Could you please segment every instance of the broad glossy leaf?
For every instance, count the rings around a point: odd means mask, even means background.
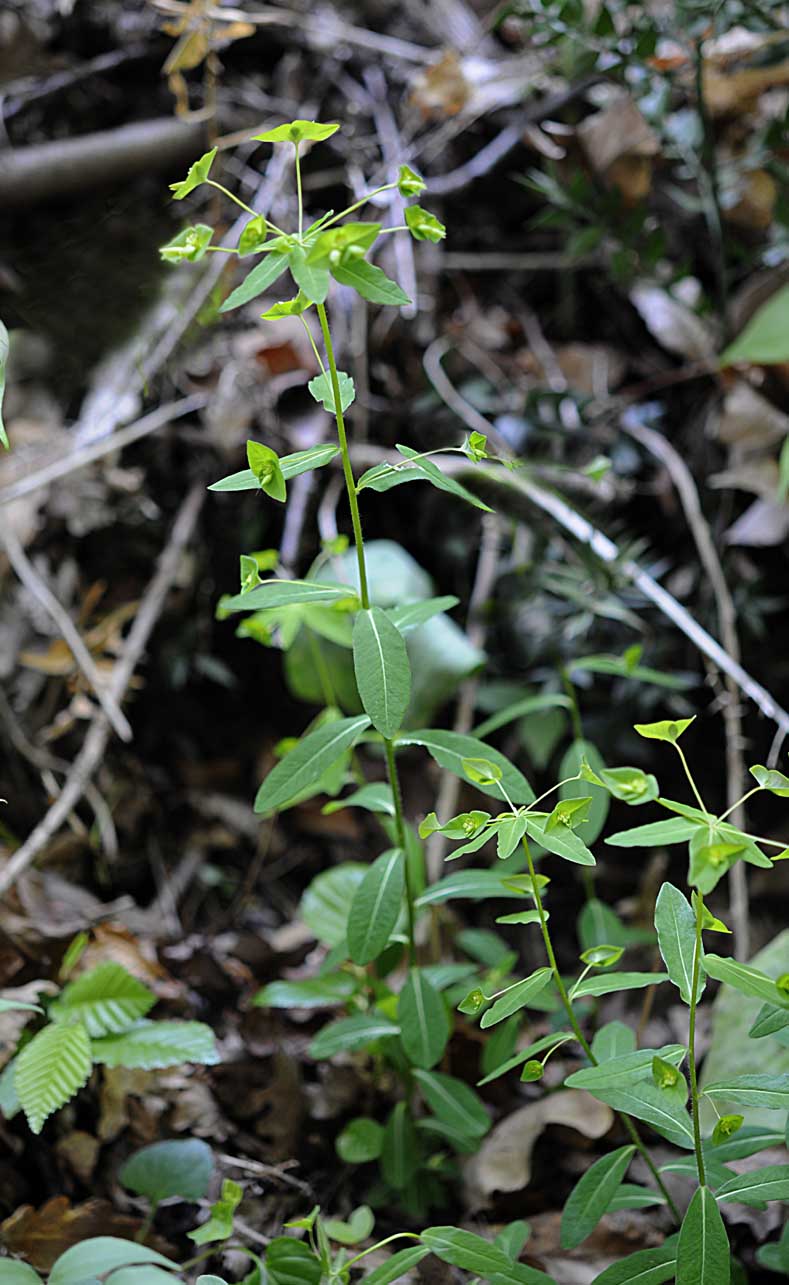
[[[661,887],[656,903],[654,920],[660,952],[671,980],[678,989],[684,1002],[690,1005],[696,939],[695,916],[692,908],[682,892],[671,883],[665,882]],[[696,1001],[700,999],[705,987],[704,970],[701,966],[696,991]]]
[[[69,1022],[75,1020],[82,1022],[91,1038],[96,1038],[124,1031],[149,1011],[156,1001],[155,995],[141,982],[112,960],[98,965],[74,981],[67,984],[59,997],[50,1007],[50,1014],[57,1021]]]
[[[331,268],[332,274],[339,283],[350,287],[366,300],[377,304],[400,306],[408,305],[411,301],[398,284],[387,277],[385,273],[362,257],[343,260]]]
[[[295,119],[252,137],[254,141],[271,142],[288,142],[295,144],[304,141],[325,141],[340,129],[340,123],[325,123],[302,119]]]
[[[468,777],[463,766],[463,760],[482,758],[494,763],[502,772],[501,784],[510,800],[516,804],[526,804],[534,801],[534,794],[527,780],[511,762],[492,747],[472,736],[440,729],[421,729],[417,731],[404,733],[398,740],[399,745],[422,745],[439,765],[465,781]],[[479,784],[477,788],[482,792],[503,802],[504,796],[496,784],[490,785]]]
[[[714,1196],[707,1187],[699,1187],[695,1193],[683,1220],[677,1248],[676,1285],[729,1285],[731,1258],[727,1234]]]
[[[81,1022],[62,1023],[58,1022],[45,1027],[24,1047],[15,1060],[15,1086],[18,1098],[32,1132],[39,1135],[47,1118],[71,1099],[87,1082],[92,1068],[91,1045],[85,1026]]]
[[[779,1075],[757,1074],[734,1076],[727,1080],[715,1082],[705,1086],[703,1093],[715,1101],[723,1100],[742,1105],[789,1111],[789,1073]]]
[[[411,689],[411,674],[405,640],[382,608],[373,606],[358,612],[353,625],[353,653],[356,681],[362,703],[374,726],[384,737],[391,739],[400,728],[409,702]]]
[[[49,1285],[82,1285],[106,1274],[113,1270],[136,1264],[153,1264],[170,1269],[178,1270],[178,1265],[158,1252],[135,1242],[113,1237],[90,1238],[70,1247],[55,1262],[49,1276]]]
[[[430,1069],[440,1061],[450,1035],[450,1022],[444,1002],[440,994],[428,980],[420,968],[412,968],[400,993],[398,1005],[398,1019],[401,1030],[401,1041],[407,1055],[413,1066]]]
[[[273,578],[262,583],[247,593],[237,595],[223,601],[223,610],[228,612],[288,607],[324,602],[341,602],[353,598],[353,592],[348,586],[336,585],[320,581],[310,581],[288,580]]]
[[[436,1117],[463,1135],[472,1138],[481,1138],[490,1129],[490,1119],[483,1103],[473,1089],[464,1082],[452,1076],[437,1072],[417,1069],[413,1073],[424,1097]]]
[[[401,909],[405,879],[405,858],[402,850],[395,848],[381,854],[371,866],[356,890],[349,912],[347,927],[348,947],[351,959],[357,964],[365,965],[378,958],[388,943]]]
[[[673,1237],[660,1248],[638,1251],[614,1263],[595,1278],[592,1285],[661,1285],[674,1279],[677,1253],[677,1238]]]
[[[356,742],[361,734],[370,724],[370,719],[365,715],[325,723],[306,735],[270,772],[258,790],[255,802],[255,812],[264,814],[280,810],[321,777],[322,773]]]
[[[714,954],[704,954],[704,968],[713,978],[731,986],[743,994],[759,999],[766,1003],[789,1012],[789,991],[782,990],[774,980],[757,968]]]
[[[198,1201],[205,1196],[213,1174],[214,1164],[212,1149],[200,1138],[183,1138],[156,1142],[138,1150],[123,1164],[117,1178],[123,1186],[138,1195],[147,1197],[154,1205],[170,1197],[177,1197],[186,1201]]]
[[[528,977],[518,982],[501,995],[483,1015],[480,1025],[484,1028],[494,1025],[526,1006],[545,988],[551,979],[551,969],[546,966],[537,970]]]
[[[766,1166],[760,1169],[735,1176],[717,1190],[716,1199],[720,1202],[732,1201],[747,1204],[759,1204],[774,1200],[789,1201],[789,1164]]]
[[[452,1226],[435,1226],[427,1229],[421,1233],[422,1243],[443,1261],[487,1279],[497,1272],[508,1272],[512,1265],[504,1251],[478,1235]]]
[[[583,1175],[572,1191],[565,1205],[561,1221],[561,1247],[567,1249],[574,1249],[592,1233],[610,1204],[624,1177],[635,1151],[635,1146],[627,1145],[597,1159]]]
[[[413,1177],[419,1164],[419,1150],[417,1136],[407,1103],[401,1101],[396,1104],[389,1116],[384,1129],[380,1159],[382,1173],[386,1181],[398,1191],[406,1187]]]
[[[335,414],[335,402],[333,386],[329,372],[324,372],[310,379],[307,386],[310,393],[316,402],[322,405],[325,410],[331,414]],[[338,371],[337,375],[340,394],[340,405],[343,413],[348,409],[355,399],[355,386],[352,377],[343,371]]]
[[[607,994],[626,990],[637,989],[652,985],[656,985],[669,979],[667,974],[663,973],[614,973],[587,977],[573,988],[573,998],[580,998],[586,996],[598,997]]]
[[[93,1061],[108,1066],[147,1069],[165,1068],[185,1063],[212,1065],[219,1061],[213,1030],[207,1024],[195,1021],[142,1021],[124,1032],[92,1041]]]
[[[219,308],[220,313],[235,309],[265,293],[284,272],[289,264],[286,254],[277,250],[273,250],[250,271],[245,279],[228,297]]]

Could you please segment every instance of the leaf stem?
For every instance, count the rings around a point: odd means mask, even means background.
[[[522,843],[526,856],[546,954],[562,1004],[577,1041],[592,1065],[596,1067],[599,1063],[581,1029],[559,970],[545,914],[533,860],[528,842],[524,836]],[[679,1211],[637,1130],[631,1118],[622,1112],[617,1112],[618,1117],[624,1126],[633,1144],[646,1164],[677,1223],[681,1222]]]
[[[301,168],[300,163],[299,144],[297,141],[294,145],[295,149],[295,169],[297,189],[298,213],[298,236],[300,242],[303,234],[303,210],[302,187]]]
[[[728,809],[716,818],[718,822],[724,821],[728,816],[739,808],[750,798],[755,794],[761,792],[762,786],[758,785],[748,791],[739,799],[732,804]]]
[[[678,742],[674,741],[673,744],[679,756],[683,766],[684,771],[700,810],[706,813],[708,811],[704,803],[690,769],[685,755],[681,747]]]
[[[369,1254],[397,1240],[405,1238],[413,1239],[419,1241],[421,1237],[415,1233],[402,1232],[393,1234],[358,1254],[343,1265],[345,1269],[349,1268]]]
[[[699,892],[696,898],[695,936],[690,1001],[690,1012],[688,1049],[694,1143],[699,1182],[702,1187],[706,1185],[705,1169],[701,1136],[695,1046],[698,982],[700,973],[702,944],[702,928],[704,909],[703,895]]]
[[[262,218],[267,228],[277,235],[282,236],[288,235],[276,225],[271,222],[264,216],[259,214],[228,189],[221,184],[211,179],[205,179],[206,185],[211,186],[222,193],[235,204],[246,212],[256,218]]]
[[[397,182],[393,182],[381,186],[375,189],[361,198],[353,204],[327,220],[323,226],[323,230],[352,213],[368,202],[375,196],[385,191],[391,190],[397,186]]]

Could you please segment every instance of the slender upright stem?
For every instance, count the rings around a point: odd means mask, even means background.
[[[298,142],[294,144],[295,148],[295,169],[297,189],[298,215],[298,235],[300,241],[302,239],[303,231],[303,212],[302,183],[300,161],[299,146]]]
[[[409,950],[411,962],[415,962],[415,919],[414,896],[406,844],[406,835],[399,776],[397,768],[394,744],[391,739],[384,738],[387,768],[395,810],[395,826],[398,846],[403,854],[405,876],[406,898],[409,932]]]
[[[680,758],[686,776],[700,810],[706,812],[707,810],[704,803],[690,769],[685,755],[678,742],[673,742],[674,746]]]
[[[543,905],[529,844],[525,838],[521,840],[526,854],[545,950],[561,1002],[578,1043],[593,1066],[600,1065],[581,1029],[559,970]],[[617,1112],[618,1117],[624,1126],[633,1144],[644,1161],[677,1223],[681,1222],[680,1214],[631,1118],[623,1113]]]
[[[338,437],[341,453],[344,476],[350,508],[359,575],[360,596],[362,607],[367,610],[370,606],[363,538],[358,501],[350,458],[342,409],[338,375],[328,320],[324,304],[318,304],[317,309],[325,347],[336,417]]]
[[[702,1186],[706,1185],[703,1151],[701,1136],[695,1046],[697,999],[702,947],[702,930],[704,903],[702,894],[698,893],[696,900],[695,938],[691,985],[689,1035],[688,1048],[694,1144],[699,1181]]]

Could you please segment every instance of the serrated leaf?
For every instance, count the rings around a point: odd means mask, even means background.
[[[385,737],[391,739],[400,728],[410,699],[411,685],[411,672],[404,639],[383,609],[375,606],[360,611],[355,618],[353,629],[353,654],[355,675],[361,701],[375,728]]]
[[[178,1265],[161,1254],[141,1244],[116,1237],[97,1237],[90,1238],[70,1247],[57,1259],[50,1272],[48,1285],[81,1285],[102,1277],[114,1270],[137,1264],[154,1264],[164,1268],[178,1270]]]
[[[243,282],[225,299],[218,311],[222,313],[233,310],[256,298],[267,290],[284,272],[289,264],[286,254],[277,250],[273,250],[250,271]]]
[[[325,123],[302,119],[296,119],[273,128],[258,135],[252,136],[253,140],[272,143],[279,142],[289,142],[294,144],[304,141],[325,141],[340,129],[339,123]]]
[[[551,978],[551,968],[544,967],[536,970],[528,977],[518,982],[503,993],[483,1015],[480,1025],[484,1028],[494,1025],[530,1004],[533,999],[546,987]]]
[[[174,1196],[187,1201],[198,1201],[204,1197],[208,1189],[214,1169],[213,1153],[209,1145],[198,1137],[155,1142],[138,1150],[123,1164],[117,1178],[123,1186],[138,1195],[146,1197],[155,1205]]]
[[[335,414],[335,402],[333,388],[329,372],[324,372],[311,379],[308,383],[308,389],[315,401],[321,404],[328,413]],[[343,371],[337,371],[338,382],[340,393],[341,410],[343,414],[355,400],[355,386],[352,377]]]
[[[39,1134],[47,1118],[71,1099],[87,1082],[92,1068],[91,1047],[87,1030],[83,1024],[77,1021],[67,1024],[58,1022],[43,1028],[22,1050],[16,1059],[14,1082],[19,1101],[32,1132]]]
[[[256,813],[265,814],[280,810],[320,778],[323,772],[354,744],[363,731],[370,726],[370,719],[365,715],[338,720],[322,725],[302,738],[297,744],[270,772],[258,790],[254,805]]]
[[[716,1191],[715,1198],[720,1203],[730,1201],[746,1204],[760,1204],[774,1200],[789,1201],[789,1164],[765,1166],[761,1169],[738,1175],[728,1181]]]
[[[428,980],[421,968],[412,968],[399,996],[398,1015],[403,1047],[412,1065],[430,1070],[441,1059],[450,1035],[450,1022],[444,1002],[440,994]]]
[[[789,1011],[789,993],[781,989],[774,980],[757,968],[740,962],[713,954],[705,954],[703,958],[704,966],[709,975],[717,980],[729,985],[741,993],[753,997],[782,1010]]]
[[[470,1086],[455,1077],[443,1073],[417,1069],[413,1074],[426,1101],[437,1118],[460,1134],[470,1138],[481,1138],[490,1129],[490,1119],[482,1101]]]
[[[347,934],[349,954],[354,963],[364,966],[378,957],[387,945],[400,913],[405,882],[405,855],[401,849],[395,848],[381,854],[373,863],[356,890],[348,915]]]
[[[715,1198],[707,1187],[698,1187],[683,1220],[677,1248],[676,1285],[728,1285],[730,1278],[730,1268],[731,1258],[727,1234]]]
[[[82,1022],[91,1038],[96,1038],[124,1031],[138,1019],[144,1016],[156,1002],[156,997],[146,986],[117,963],[108,961],[97,966],[66,986],[59,997],[50,1007],[50,1014],[56,1021],[69,1022],[75,1020]]]
[[[588,996],[597,997],[608,994],[626,990],[643,988],[652,985],[657,985],[669,979],[668,974],[662,973],[617,973],[587,977],[573,988],[573,999]]]
[[[656,903],[654,920],[660,952],[671,980],[678,989],[684,1002],[690,1004],[696,939],[695,916],[693,910],[682,892],[670,883],[666,882],[661,887]],[[700,999],[705,987],[704,970],[700,967],[696,993],[696,1002]]]
[[[422,729],[402,734],[398,739],[398,745],[422,745],[439,765],[465,781],[468,777],[463,766],[464,760],[482,758],[489,760],[502,771],[501,784],[510,800],[516,804],[527,804],[534,801],[534,793],[525,777],[509,760],[492,747],[472,736],[440,729]],[[501,801],[505,798],[497,784],[485,785],[480,783],[476,786],[480,791]]]
[[[635,1146],[628,1145],[598,1159],[583,1175],[572,1191],[565,1205],[561,1221],[561,1246],[565,1249],[575,1249],[592,1233],[610,1204],[623,1178],[635,1152]]]
[[[381,1170],[386,1181],[397,1190],[403,1190],[412,1179],[417,1169],[419,1162],[418,1140],[410,1112],[406,1103],[401,1101],[396,1104],[389,1116],[384,1128],[380,1158]]]
[[[193,1021],[143,1021],[125,1032],[93,1041],[92,1050],[94,1061],[107,1066],[147,1069],[163,1068],[185,1063],[212,1065],[219,1061],[213,1031],[205,1023]]]
[[[371,302],[383,305],[404,306],[412,302],[397,283],[388,278],[384,272],[363,258],[356,257],[342,261],[331,269],[332,274],[339,283],[351,287],[363,298]]]
[[[191,165],[184,180],[169,185],[172,192],[174,200],[182,200],[196,188],[206,181],[218,149],[214,147]]]

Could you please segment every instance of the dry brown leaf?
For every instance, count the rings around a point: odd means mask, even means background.
[[[771,458],[762,458],[742,461],[725,470],[712,475],[708,479],[708,486],[717,489],[737,489],[756,494],[765,499],[775,499],[778,487],[779,473],[777,461]]]
[[[107,1200],[92,1199],[73,1207],[67,1197],[59,1196],[48,1201],[38,1209],[30,1205],[22,1206],[0,1225],[0,1238],[8,1250],[22,1257],[39,1271],[49,1271],[58,1257],[70,1247],[88,1238],[103,1235],[134,1239],[143,1223],[140,1219],[118,1214]]]
[[[109,961],[117,963],[148,986],[161,999],[173,999],[183,995],[184,987],[159,964],[153,944],[136,936],[122,924],[115,922],[97,924],[92,932],[90,941],[79,961],[77,974],[88,971],[97,965]]]
[[[771,547],[782,543],[789,534],[789,505],[760,498],[754,502],[724,534],[724,538],[727,544],[750,547]]]
[[[741,174],[736,194],[736,202],[724,208],[723,213],[725,220],[735,226],[748,230],[763,232],[769,230],[773,219],[774,209],[778,194],[778,187],[772,176],[765,169],[755,169]]]
[[[710,115],[715,118],[748,113],[754,110],[762,94],[778,86],[789,85],[789,60],[780,63],[759,67],[745,67],[730,71],[723,71],[714,66],[706,65],[703,76],[703,86],[705,105]]]
[[[130,1124],[130,1098],[141,1098],[150,1092],[155,1083],[155,1072],[136,1069],[120,1068],[104,1068],[99,1093],[99,1112],[98,1137],[104,1141],[113,1141]]]
[[[560,1090],[528,1104],[501,1120],[483,1141],[479,1151],[464,1164],[464,1176],[469,1202],[473,1206],[485,1204],[493,1193],[518,1191],[527,1186],[531,1176],[531,1156],[535,1143],[548,1124],[560,1124],[577,1130],[587,1137],[595,1139],[605,1135],[613,1124],[614,1115],[610,1108],[582,1090]]]
[[[716,346],[711,330],[691,309],[660,287],[644,283],[636,286],[630,292],[631,301],[638,311],[651,334],[667,351],[691,361],[710,360],[715,356]]]
[[[431,66],[418,74],[413,83],[410,100],[426,120],[439,119],[457,115],[467,103],[472,93],[472,87],[466,77],[458,53],[451,49],[445,51],[439,60]]]
[[[723,403],[722,412],[717,428],[717,435],[722,442],[749,450],[773,446],[782,441],[789,433],[789,417],[771,403],[744,380],[739,380],[727,393]]]
[[[55,1149],[60,1159],[86,1186],[91,1181],[99,1155],[100,1141],[86,1131],[74,1130],[57,1141]]]
[[[620,191],[626,202],[633,204],[645,197],[650,190],[652,175],[652,158],[661,151],[658,137],[644,118],[634,100],[628,95],[617,95],[613,101],[602,110],[587,118],[578,126],[577,135],[592,170],[607,183]]]

